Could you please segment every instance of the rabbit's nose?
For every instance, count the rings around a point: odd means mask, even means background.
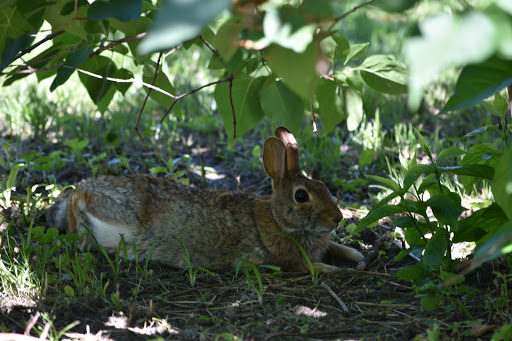
[[[338,226],[340,222],[343,218],[342,213],[341,215],[341,211],[338,216],[337,214],[334,218],[333,216],[332,220],[334,225]]]

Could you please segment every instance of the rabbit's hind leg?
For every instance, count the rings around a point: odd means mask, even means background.
[[[94,235],[94,239],[89,233],[85,235],[79,244],[80,250],[84,250],[90,245],[95,247],[96,242],[104,247],[107,252],[112,252],[116,250],[121,239],[121,235],[125,235],[127,242],[133,238],[133,232],[127,225],[122,222],[115,222],[108,218],[108,215],[95,207],[98,201],[105,200],[105,198],[98,199],[94,194],[88,192],[76,191],[68,199],[66,210],[66,214],[68,226],[67,231],[69,233],[81,234],[85,232],[89,231]]]

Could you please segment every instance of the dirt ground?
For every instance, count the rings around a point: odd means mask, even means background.
[[[493,300],[501,294],[494,272],[510,273],[506,263],[499,260],[479,269],[468,276],[465,285],[478,289],[446,296],[438,308],[427,312],[420,303],[422,297],[414,292],[411,283],[399,279],[394,273],[417,262],[411,256],[395,263],[394,258],[400,250],[396,243],[382,235],[386,230],[384,225],[381,229],[365,230],[354,243],[365,255],[365,268],[361,271],[347,265],[341,272],[322,274],[314,284],[310,274],[274,273],[269,269],[261,269],[263,292],[260,300],[243,271],[236,276],[235,272],[211,274],[199,271],[194,287],[190,282],[188,272],[171,268],[156,262],[150,262],[147,276],[137,275],[134,264],[122,270],[116,283],[110,275],[105,298],[95,294],[85,298],[67,297],[52,287],[47,288],[43,297],[36,301],[0,296],[0,340],[19,340],[40,339],[31,326],[49,326],[42,316],[43,311],[55,317],[51,330],[59,332],[77,321],[60,339],[77,340],[202,340],[465,340],[489,340],[495,330],[507,322],[506,314],[492,307]],[[271,188],[267,178],[247,176],[241,171],[242,187],[250,192],[268,193]],[[69,169],[56,175],[58,184],[76,183],[90,175],[81,173],[79,169]],[[241,184],[211,180],[207,185],[225,189],[235,189]],[[98,265],[97,272],[108,274],[111,270],[103,257],[96,257],[105,263]],[[343,211],[347,224],[359,221],[357,214]],[[28,185],[40,183],[42,179],[32,175]],[[205,164],[214,164],[216,158],[205,155]],[[191,174],[191,182],[198,183],[201,176]],[[112,303],[112,295],[119,297],[118,305]],[[253,276],[253,284],[258,287]]]
[[[347,267],[342,272],[322,274],[314,284],[310,274],[274,273],[267,268],[261,275],[264,292],[260,303],[255,290],[248,284],[245,272],[236,276],[234,272],[219,274],[199,273],[194,287],[191,286],[187,271],[173,269],[151,261],[148,276],[137,276],[134,267],[122,272],[117,283],[111,284],[107,290],[107,299],[113,291],[119,293],[121,310],[113,309],[112,301],[95,297],[84,299],[67,299],[49,289],[45,297],[38,302],[15,302],[8,307],[4,305],[0,323],[11,332],[20,334],[0,334],[0,341],[18,338],[34,323],[41,323],[40,311],[52,312],[56,317],[53,323],[57,331],[76,321],[80,322],[65,334],[61,339],[82,340],[152,340],[160,337],[165,340],[314,340],[352,339],[377,340],[430,340],[428,332],[437,328],[443,336],[441,340],[459,339],[488,340],[495,328],[493,321],[498,318],[484,308],[484,296],[496,289],[491,269],[482,267],[467,280],[480,288],[472,299],[458,297],[454,301],[462,302],[473,321],[480,320],[476,327],[459,322],[468,320],[468,316],[458,307],[446,302],[433,311],[425,311],[420,304],[420,297],[414,293],[410,284],[393,275],[402,268],[415,263],[414,259],[407,257],[398,263],[392,260],[399,250],[397,245],[384,238],[378,238],[374,232],[369,230],[362,235],[362,251],[366,256],[366,270],[357,270]],[[109,272],[108,264],[103,264],[97,271]],[[493,264],[495,270],[499,270],[499,264]]]

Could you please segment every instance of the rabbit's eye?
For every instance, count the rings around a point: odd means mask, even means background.
[[[309,199],[309,195],[307,191],[303,189],[298,189],[295,193],[295,200],[299,203],[304,203],[308,201]]]

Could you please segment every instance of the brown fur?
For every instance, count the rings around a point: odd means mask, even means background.
[[[301,175],[296,140],[286,128],[278,128],[275,134],[281,138],[272,137],[265,140],[263,156],[265,172],[272,178],[273,196],[260,196],[253,194],[187,187],[172,180],[136,174],[119,177],[103,177],[91,179],[74,191],[66,192],[47,213],[49,224],[61,228],[66,227],[68,233],[81,233],[86,227],[91,229],[98,243],[110,252],[116,251],[122,233],[128,245],[134,240],[140,258],[155,245],[151,258],[176,267],[187,267],[184,250],[177,237],[186,245],[192,264],[214,270],[234,268],[241,258],[259,265],[270,264],[280,266],[284,269],[301,272],[308,271],[307,264],[296,243],[302,246],[317,269],[324,271],[335,271],[339,268],[319,262],[324,255],[358,262],[363,256],[354,249],[334,243],[330,240],[331,232],[342,219],[341,213],[322,182],[309,179]],[[293,197],[297,189],[307,190],[310,200],[299,204]],[[92,243],[92,238],[84,238],[80,246],[85,248]],[[129,247],[129,257],[133,258],[133,250]]]

